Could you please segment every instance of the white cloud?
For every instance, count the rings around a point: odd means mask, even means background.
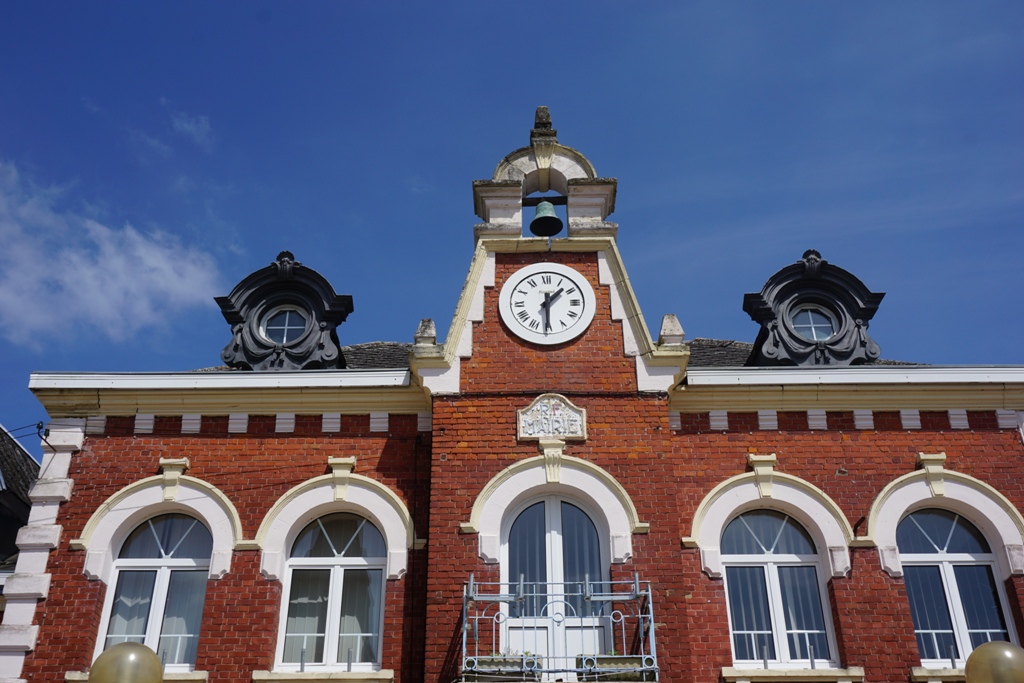
[[[143,329],[166,324],[170,314],[198,306],[212,305],[211,294],[219,290],[217,267],[211,255],[181,244],[177,238],[162,232],[141,232],[129,225],[114,229],[94,219],[58,208],[62,190],[38,188],[23,179],[15,165],[0,161],[0,244],[5,245],[0,254],[0,333],[14,344],[37,347],[54,338],[69,338],[85,328],[115,341],[128,339]]]
[[[183,112],[174,112],[172,116],[172,124],[175,131],[183,135],[205,150],[210,152],[213,142],[212,129],[208,117],[204,116],[191,116]]]

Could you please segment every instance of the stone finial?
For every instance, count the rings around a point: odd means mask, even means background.
[[[658,341],[659,346],[676,345],[682,345],[685,337],[684,331],[675,314],[665,314],[663,318]]]
[[[414,335],[414,341],[416,346],[431,346],[436,344],[436,326],[432,319],[429,318],[421,320]]]
[[[551,116],[547,106],[538,106],[536,110],[534,127],[531,131],[531,143],[535,142],[537,138],[550,138],[552,142],[557,142],[556,138],[557,132],[552,126]]]

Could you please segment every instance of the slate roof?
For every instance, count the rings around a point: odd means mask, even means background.
[[[365,343],[341,347],[341,351],[345,359],[347,369],[409,369],[409,358],[412,348],[412,343],[390,342],[369,342]]]
[[[346,361],[346,368],[354,370],[383,369],[408,369],[412,344],[401,342],[370,342],[340,347]],[[694,368],[735,367],[743,367],[751,353],[754,344],[738,341],[701,338],[686,341],[692,352],[688,366]],[[920,364],[908,362],[880,359],[870,364],[877,366],[911,366]],[[225,366],[218,366],[199,370],[196,372],[223,371],[242,371]]]
[[[728,367],[740,367],[745,366],[753,348],[753,344],[739,341],[696,338],[685,342],[690,346],[691,356],[688,367],[699,368]],[[917,363],[883,359],[879,359],[866,365],[881,366],[907,366],[922,365]]]
[[[6,492],[29,506],[28,490],[37,477],[39,470],[39,465],[21,445],[0,425],[0,492]]]

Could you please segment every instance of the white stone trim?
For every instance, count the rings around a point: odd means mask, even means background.
[[[862,430],[874,430],[874,419],[872,410],[864,409],[856,409],[853,411],[854,423],[855,429]]]
[[[731,667],[723,667],[721,671],[721,678],[726,683],[858,683],[864,680],[864,669],[860,667],[836,668],[772,669],[754,669]]]
[[[275,433],[293,433],[295,429],[295,413],[277,413],[275,420]]]
[[[825,410],[817,409],[809,409],[807,412],[807,420],[809,430],[825,430],[828,428],[827,423],[827,415]]]
[[[252,680],[256,683],[316,683],[336,681],[346,683],[387,683],[394,680],[394,671],[390,669],[382,669],[377,671],[358,671],[348,672],[328,671],[306,672],[276,672],[257,670],[252,672]]]
[[[86,418],[85,433],[88,435],[102,434],[105,430],[106,416],[90,416]]]
[[[951,429],[970,429],[969,421],[967,411],[966,409],[951,409],[947,411]]]
[[[32,525],[23,527],[17,532],[16,544],[20,551],[41,549],[50,550],[58,547],[62,526],[55,525]]]
[[[51,574],[41,573],[16,573],[9,575],[4,584],[4,596],[9,599],[29,599],[38,600],[47,598],[51,578]]]
[[[903,571],[896,542],[896,528],[905,515],[918,509],[933,507],[943,508],[962,515],[978,527],[991,544],[1003,580],[1012,575],[1024,575],[1024,518],[1008,499],[987,483],[964,474],[943,468],[938,455],[921,454],[925,468],[904,475],[889,483],[873,501],[868,516],[867,535],[857,539],[877,545],[882,568],[892,577],[902,577]]]
[[[850,366],[824,369],[813,367],[798,367],[694,368],[687,371],[687,383],[691,386],[782,385],[836,384],[976,384],[1024,384],[1024,366],[920,366],[916,367],[872,366]]]
[[[758,423],[758,427],[760,430],[771,431],[776,431],[779,429],[778,424],[778,415],[776,410],[757,410]]]
[[[356,461],[349,458],[331,458],[330,463],[334,472],[305,481],[294,487],[277,500],[265,517],[256,535],[256,543],[262,550],[261,571],[268,579],[279,580],[283,575],[286,560],[294,539],[308,523],[321,516],[335,512],[352,512],[370,519],[381,531],[388,549],[387,574],[389,579],[399,579],[406,572],[408,561],[408,549],[413,547],[416,541],[412,518],[402,500],[388,487],[367,477],[351,473]]]
[[[386,412],[371,412],[369,415],[369,432],[387,432],[389,428],[389,414]]]
[[[200,671],[174,672],[164,671],[162,679],[166,683],[201,683],[207,681],[209,677],[209,672],[205,671]],[[89,679],[89,672],[70,671],[65,673],[64,680],[69,683],[87,683]]]
[[[728,417],[728,411],[722,410],[713,410],[709,412],[709,429],[717,431],[720,430],[724,431],[729,428]]]
[[[997,424],[1000,429],[1011,429],[1019,427],[1019,415],[1021,414],[1014,410],[1000,409],[996,411]]]
[[[340,431],[341,425],[341,413],[322,413],[322,431],[325,433],[335,433]]]
[[[229,414],[228,427],[228,434],[246,433],[248,428],[248,414],[242,413]]]
[[[167,501],[165,494],[168,479],[162,474],[134,482],[112,495],[95,511],[86,524],[80,538],[71,541],[71,550],[86,550],[83,570],[88,579],[109,583],[112,573],[112,562],[121,545],[130,533],[145,520],[160,514],[181,513],[196,517],[208,527],[213,539],[213,549],[210,562],[210,579],[219,579],[229,571],[233,548],[243,539],[240,519],[234,505],[219,489],[200,479],[182,475],[177,475],[175,497]]]
[[[610,533],[610,558],[613,563],[623,563],[632,557],[632,533],[648,533],[650,525],[639,521],[635,506],[622,485],[603,469],[585,460],[560,454],[557,481],[550,481],[550,457],[542,455],[519,461],[507,467],[487,482],[474,502],[469,521],[462,524],[460,528],[463,533],[478,533],[478,555],[487,563],[499,563],[502,525],[505,514],[528,498],[544,495],[568,495],[586,502],[589,507],[603,515],[605,524]]]
[[[678,411],[669,411],[669,429],[673,431],[677,431],[682,429],[682,422],[681,413]]]
[[[417,432],[432,432],[432,412],[419,412],[417,415]]]
[[[236,389],[243,390],[260,388],[375,387],[409,386],[410,374],[408,370],[304,370],[295,372],[235,372],[171,373],[167,372],[139,373],[79,373],[39,372],[30,374],[29,388],[34,390],[77,389],[99,390],[120,389],[138,390],[143,389]]]
[[[791,475],[774,471],[774,456],[759,456],[751,454],[750,458],[755,470],[732,477],[714,487],[701,502],[694,513],[691,535],[682,539],[683,545],[700,548],[703,569],[710,577],[722,577],[722,566],[720,554],[720,540],[726,525],[740,513],[759,508],[770,508],[786,513],[802,524],[814,540],[823,564],[833,578],[845,576],[850,568],[849,544],[854,538],[852,529],[838,505],[825,493],[810,483]]]
[[[182,423],[182,434],[198,434],[201,430],[202,418],[201,414],[190,413],[181,415]]]
[[[917,430],[921,429],[921,424],[920,411],[915,409],[903,409],[899,410],[902,428],[906,430]]]
[[[134,422],[134,434],[149,434],[153,432],[155,421],[155,415],[151,414],[136,414]]]
[[[70,499],[73,483],[68,477],[72,454],[83,449],[88,419],[64,419],[58,424],[48,424],[49,435],[42,443],[43,456],[38,479],[30,490],[29,497],[32,502],[27,525],[19,530],[17,537],[19,553],[14,573],[8,576],[4,582],[4,590],[7,603],[0,631],[0,680],[16,680],[20,677],[26,653],[34,649],[40,627],[33,624],[38,600],[47,597],[51,576],[47,571],[50,550],[59,542],[61,527],[55,524],[60,504]]]

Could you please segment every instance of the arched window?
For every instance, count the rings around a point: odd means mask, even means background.
[[[989,641],[1010,641],[1011,637],[1005,609],[1005,599],[995,577],[995,558],[986,539],[974,525],[956,513],[947,510],[930,508],[910,513],[897,525],[896,538],[922,663],[926,665],[947,666],[952,661],[961,666],[973,649]]]
[[[191,668],[195,663],[199,633],[213,542],[209,530],[195,518],[181,514],[165,514],[147,520],[133,530],[124,542],[113,565],[115,589],[109,593],[105,614],[107,619],[103,649],[122,642],[140,642],[153,649],[171,671]]]
[[[607,602],[587,599],[587,580],[592,593],[609,592],[608,550],[594,520],[577,502],[550,495],[512,510],[507,518],[502,568],[502,580],[508,592],[522,598],[508,602],[502,622],[501,648],[513,652],[530,652],[541,658],[543,668],[557,668],[582,652],[603,652],[612,643],[606,615]]]
[[[318,518],[306,526],[297,536],[287,562],[287,593],[285,597],[286,614],[282,626],[278,659],[285,667],[369,670],[379,665],[381,624],[383,616],[383,591],[387,549],[382,533],[367,519],[351,513],[335,513]]]
[[[721,539],[721,549],[734,658],[737,665],[761,663],[770,666],[810,666],[812,658],[817,666],[832,666],[834,647],[818,553],[813,540],[804,528],[787,515],[773,510],[756,510],[740,514],[726,526]]]
[[[602,560],[600,539],[594,523],[586,513],[574,504],[557,498],[547,498],[531,505],[518,514],[509,531],[508,548],[508,582],[514,585],[522,579],[527,597],[521,605],[512,605],[512,616],[540,616],[562,608],[549,605],[549,600],[565,605],[570,617],[594,616],[591,612],[598,606],[584,601],[584,581],[589,577],[590,584],[601,584],[607,581],[608,570]]]

